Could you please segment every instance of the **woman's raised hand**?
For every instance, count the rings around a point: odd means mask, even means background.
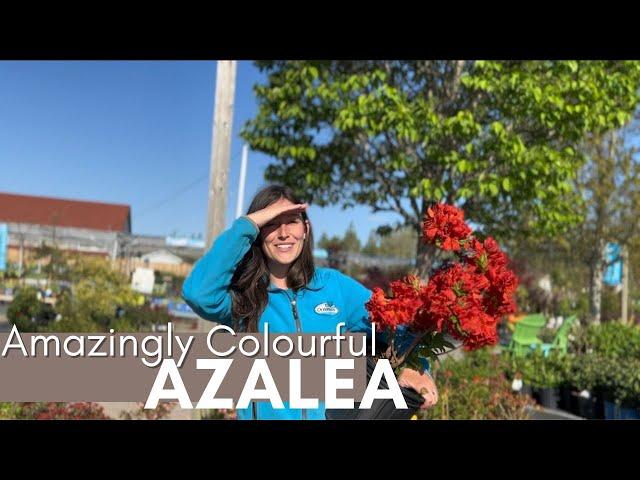
[[[294,204],[287,200],[283,199],[270,205],[267,207],[247,215],[247,217],[253,221],[260,228],[261,228],[275,218],[282,214],[295,214],[304,212],[308,207],[308,203]]]

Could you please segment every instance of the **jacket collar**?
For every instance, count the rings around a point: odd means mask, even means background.
[[[314,274],[311,279],[303,289],[304,290],[319,290],[323,288],[325,283],[324,280],[319,273],[318,269],[314,269]],[[267,289],[268,292],[272,292],[287,291],[275,286],[275,285],[271,283]]]

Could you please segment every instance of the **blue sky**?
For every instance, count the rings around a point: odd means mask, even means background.
[[[167,235],[174,233],[181,235],[203,234],[206,227],[207,193],[210,157],[216,61],[0,61],[0,191],[7,192],[127,204],[131,206],[133,231],[139,234]],[[240,61],[237,72],[227,220],[229,225],[235,214],[242,145],[239,132],[243,124],[256,113],[258,107],[251,87],[263,77],[250,61]],[[342,235],[352,220],[361,239],[364,243],[371,229],[399,218],[392,214],[371,214],[365,206],[344,211],[337,207],[321,208],[311,205],[309,212],[317,237],[322,233]],[[250,151],[243,211],[247,208],[253,194],[265,184],[263,171],[272,160],[266,155]]]

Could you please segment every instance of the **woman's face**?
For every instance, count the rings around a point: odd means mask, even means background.
[[[266,224],[260,230],[260,234],[262,241],[262,249],[267,258],[273,262],[283,265],[289,265],[296,260],[302,251],[308,227],[308,224],[302,218],[301,213],[283,213]],[[272,205],[294,205],[294,203],[286,199],[280,199]]]

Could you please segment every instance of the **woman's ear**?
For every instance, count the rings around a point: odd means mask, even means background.
[[[305,220],[305,233],[303,237],[303,239],[306,239],[308,232],[309,234],[310,225],[309,220]]]

